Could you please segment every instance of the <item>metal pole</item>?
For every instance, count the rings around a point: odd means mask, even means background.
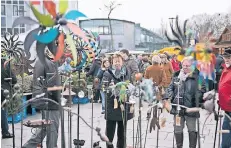
[[[71,116],[71,110],[69,110],[68,114],[69,112],[69,121],[70,119],[69,125],[70,123],[69,128],[70,128],[69,131],[70,129],[69,136],[69,145],[70,143],[69,148],[72,148],[72,116],[71,118],[72,114]],[[69,107],[71,107],[72,96],[71,95],[71,75],[69,75],[69,86],[68,84],[69,92]]]

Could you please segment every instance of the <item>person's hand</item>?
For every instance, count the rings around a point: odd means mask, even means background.
[[[171,110],[171,106],[172,108],[170,101],[171,100],[164,100],[163,103],[163,108],[165,108],[169,113]]]

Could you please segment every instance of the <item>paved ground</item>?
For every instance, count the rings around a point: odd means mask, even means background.
[[[159,148],[172,148],[173,134],[173,117],[167,113],[165,113],[160,116],[167,118],[166,126],[160,130],[159,141]],[[204,127],[203,134],[201,131],[202,136],[201,140],[201,144],[202,148],[212,148],[214,136],[215,127],[215,123],[213,119],[213,114],[208,119]],[[94,104],[94,126],[98,126],[102,128],[104,133],[105,127],[105,122],[104,117],[101,113],[101,104]],[[80,139],[86,140],[85,146],[82,148],[91,148],[91,130],[80,120]],[[156,130],[151,133],[148,132],[146,142],[146,148],[156,148],[157,138]],[[81,105],[80,114],[86,119],[88,123],[91,123],[91,104]],[[144,143],[145,136],[147,123],[146,118],[147,106],[144,106],[142,113],[142,143]],[[127,141],[128,145],[133,145],[133,120],[128,121]],[[20,146],[20,123],[15,124],[16,138],[16,144],[17,148],[21,147]],[[71,138],[73,139],[77,137],[77,117],[73,116],[72,121],[73,119],[72,133],[73,137]],[[30,138],[31,134],[31,129],[24,126],[24,130],[23,143],[24,143]],[[1,143],[2,148],[8,148],[12,147],[12,139],[3,139]],[[201,114],[200,124],[201,130],[205,119],[207,117],[206,112],[202,111]],[[184,148],[188,148],[188,136],[187,131],[185,128],[184,144]],[[40,114],[36,114],[35,116],[26,117],[25,121],[35,119],[40,119]],[[136,113],[136,117],[134,118],[135,128],[135,132],[136,130],[137,121],[138,117],[138,113]],[[99,138],[94,131],[94,142],[98,141]],[[66,145],[68,140],[67,132],[67,128],[65,129]],[[77,113],[77,105],[73,105],[73,111]],[[67,127],[67,114],[65,113],[66,120],[64,121]],[[61,143],[60,141],[60,135],[58,144],[59,148]],[[101,143],[101,147],[105,148],[105,144]],[[116,143],[116,138],[113,142]],[[45,146],[45,139],[44,141],[44,148]],[[136,112],[138,111],[136,108]]]

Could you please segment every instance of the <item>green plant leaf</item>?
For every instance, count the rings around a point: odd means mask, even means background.
[[[41,24],[47,27],[51,27],[54,26],[54,21],[50,15],[46,15],[42,14],[32,5],[30,5],[31,7],[31,9],[35,16],[39,22]]]

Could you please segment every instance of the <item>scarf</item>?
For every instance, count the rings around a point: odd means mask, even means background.
[[[181,81],[185,81],[188,77],[188,76],[192,74],[191,72],[186,74],[182,71],[184,70],[181,70],[178,76],[178,77],[180,80]]]

